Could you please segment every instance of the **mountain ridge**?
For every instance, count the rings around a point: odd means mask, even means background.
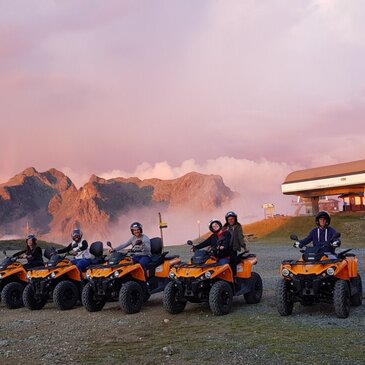
[[[205,175],[194,171],[174,179],[166,180],[155,178],[141,180],[137,177],[117,177],[109,179],[105,179],[93,174],[85,184],[78,189],[64,173],[54,168],[48,170],[44,172],[39,172],[32,166],[13,176],[8,182],[0,184],[0,234],[13,234],[19,231],[18,225],[24,227],[29,224],[36,231],[43,235],[47,234],[53,237],[68,237],[71,230],[77,225],[104,235],[108,233],[112,224],[116,223],[120,215],[126,213],[132,209],[151,208],[164,210],[168,208],[181,209],[185,208],[195,211],[210,211],[231,201],[236,195],[230,188],[225,185],[221,175]]]

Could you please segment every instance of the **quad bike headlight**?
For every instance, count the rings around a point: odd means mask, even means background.
[[[31,274],[29,272],[26,274],[26,277],[29,281],[31,278]]]
[[[206,279],[210,279],[212,275],[213,274],[209,271],[207,271],[204,275]]]
[[[2,279],[2,274],[0,274],[0,279]]]
[[[55,278],[56,276],[56,272],[52,272],[50,275],[51,278]]]
[[[90,273],[88,273],[87,272],[86,277],[89,281],[91,278],[91,277]]]
[[[332,267],[328,268],[326,271],[327,275],[332,276],[334,275],[335,271],[336,270]]]
[[[120,276],[120,272],[119,271],[115,271],[113,275],[116,279],[117,278]]]
[[[282,275],[286,277],[290,275],[290,271],[288,269],[284,268],[282,271]]]
[[[169,278],[171,279],[175,279],[176,276],[174,272],[172,271],[170,271],[169,274]]]

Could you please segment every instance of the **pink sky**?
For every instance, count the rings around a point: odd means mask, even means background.
[[[54,166],[65,172],[78,184],[84,183],[91,173],[110,177],[122,174],[144,177],[175,177],[191,168],[201,172],[221,174],[227,185],[238,191],[245,190],[257,198],[252,204],[260,204],[268,199],[280,199],[280,184],[288,173],[294,169],[311,167],[365,158],[365,70],[365,3],[359,0],[275,1],[205,0],[157,1],[92,1],[88,0],[70,1],[27,1],[14,0],[0,2],[0,124],[1,130],[0,157],[0,183],[30,165],[42,171]]]

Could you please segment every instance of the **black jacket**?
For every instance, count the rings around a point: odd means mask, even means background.
[[[231,233],[231,244],[232,250],[237,251],[241,251],[242,248],[245,252],[246,250],[246,244],[244,240],[243,229],[242,231],[242,226],[238,221],[235,225],[231,226],[227,223],[223,226]]]
[[[224,250],[217,250],[217,256],[218,258],[222,258],[230,256],[231,252],[230,247],[231,235],[228,231],[224,231],[221,237],[219,238],[215,233],[210,236],[205,240],[199,244],[194,246],[194,248],[199,249],[206,248],[204,247],[212,246],[212,248],[215,248],[219,246],[224,246]]]
[[[43,258],[42,251],[41,247],[37,246],[32,250],[26,250],[20,251],[14,254],[13,256],[19,256],[25,254],[26,254],[27,257],[26,257],[29,264],[34,264],[36,263],[43,264]]]

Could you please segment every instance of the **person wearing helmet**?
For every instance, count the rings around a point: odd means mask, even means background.
[[[146,274],[147,272],[147,268],[148,264],[151,260],[151,243],[149,237],[143,234],[143,228],[141,223],[137,222],[133,222],[130,226],[130,230],[132,234],[132,236],[129,240],[122,244],[121,244],[114,249],[117,251],[119,251],[131,245],[132,246],[131,250],[133,253],[133,261],[136,263],[140,263]],[[109,252],[113,251],[110,248]]]
[[[248,252],[244,238],[242,226],[238,221],[237,214],[232,211],[228,211],[225,216],[226,223],[224,224],[224,228],[230,232],[231,236],[231,240],[230,245],[231,249],[230,264],[234,275],[236,274],[237,258],[237,253],[242,249],[244,253]]]
[[[42,253],[42,249],[37,244],[37,239],[35,235],[31,234],[26,237],[25,242],[26,245],[25,250],[18,252],[13,255],[13,257],[17,256],[27,260],[27,263],[23,265],[26,270],[39,266],[43,266],[44,265]]]
[[[80,272],[81,273],[86,270],[89,265],[90,265],[92,261],[91,259],[91,255],[88,248],[88,243],[86,240],[82,240],[83,234],[79,228],[75,228],[71,234],[72,242],[67,246],[65,248],[56,250],[58,254],[66,253],[70,253],[76,258],[70,261],[76,265]]]
[[[331,219],[329,214],[325,211],[320,211],[315,218],[316,227],[309,232],[308,236],[303,239],[299,241],[295,244],[299,249],[313,241],[313,246],[323,246],[328,245],[326,246],[336,247],[340,245],[340,240],[333,241],[333,240],[337,234],[336,230],[331,227],[330,226]]]
[[[209,229],[212,233],[207,239],[197,245],[193,246],[193,250],[201,249],[209,246],[217,249],[217,256],[219,265],[223,265],[229,263],[229,258],[231,254],[230,249],[231,234],[226,230],[224,230],[222,224],[219,220],[215,219],[210,221],[208,225]]]

